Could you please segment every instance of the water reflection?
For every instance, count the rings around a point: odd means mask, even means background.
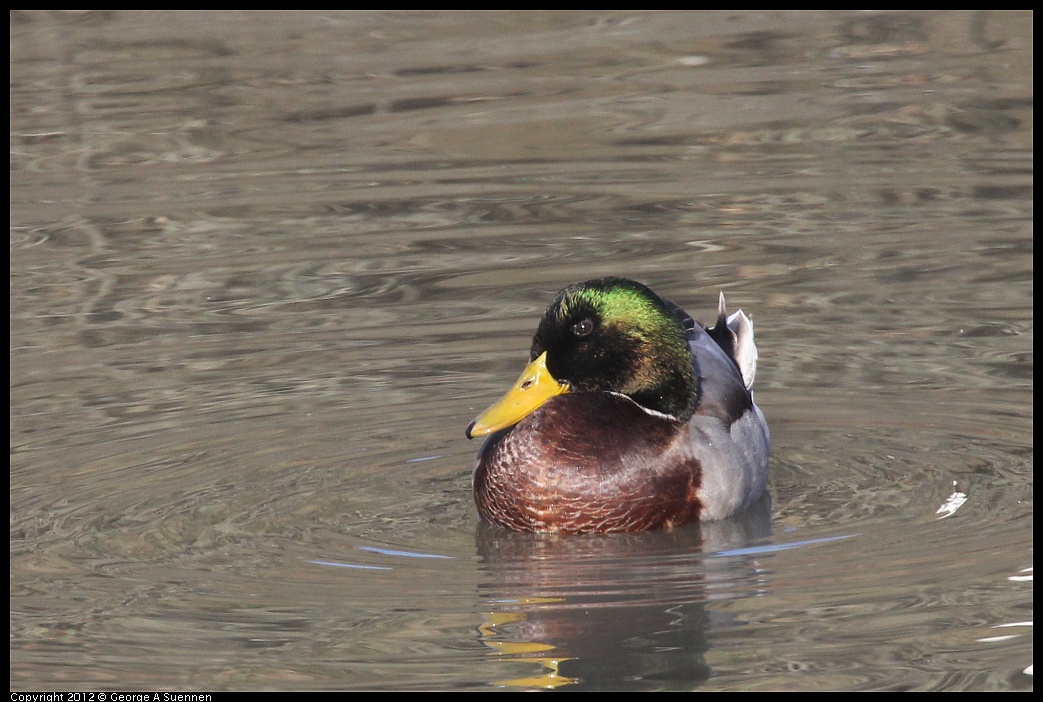
[[[543,674],[498,681],[504,686],[535,687],[571,686],[577,689],[691,689],[713,673],[703,658],[709,617],[704,606],[711,600],[754,596],[761,586],[756,557],[711,558],[716,552],[745,547],[771,535],[771,498],[766,498],[739,517],[670,531],[569,537],[511,532],[482,522],[475,533],[484,578],[478,589],[482,600],[490,609],[481,628],[482,642],[498,655],[541,666]]]

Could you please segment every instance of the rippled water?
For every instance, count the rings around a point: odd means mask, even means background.
[[[11,18],[11,689],[487,689],[491,687],[771,689],[1032,689],[1032,544],[1032,15],[1020,13],[227,13],[15,12]],[[463,427],[517,376],[544,305],[565,284],[609,273],[635,277],[709,321],[720,289],[755,318],[761,355],[757,396],[773,430],[771,502],[741,519],[666,533],[561,538],[503,533],[478,523],[469,490],[474,451]],[[968,500],[949,518],[937,519],[956,482]]]

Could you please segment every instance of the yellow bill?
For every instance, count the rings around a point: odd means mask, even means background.
[[[569,383],[558,382],[546,368],[546,352],[528,364],[515,384],[505,395],[476,418],[467,429],[466,434],[468,438],[483,436],[513,425],[534,411],[551,397],[569,392]]]

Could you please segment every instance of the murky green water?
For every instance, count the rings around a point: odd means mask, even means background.
[[[564,689],[1031,689],[1032,541],[1032,14],[1005,13],[228,13],[15,12],[11,17],[11,689],[476,689],[559,686]],[[508,534],[478,524],[469,489],[474,451],[463,427],[517,376],[539,315],[564,284],[610,273],[635,277],[709,321],[720,289],[755,318],[760,356],[757,398],[773,429],[772,502],[764,512],[700,531],[564,539]],[[937,519],[956,482],[969,499],[950,519]]]

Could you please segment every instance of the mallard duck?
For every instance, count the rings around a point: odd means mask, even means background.
[[[472,481],[479,515],[495,524],[519,531],[573,533],[634,531],[673,527],[694,521],[725,518],[755,503],[763,493],[767,477],[770,437],[767,422],[751,396],[757,358],[752,321],[740,310],[729,316],[721,293],[717,323],[709,329],[640,283],[612,276],[571,285],[556,295],[533,336],[529,363],[511,390],[473,421],[466,430],[468,438],[488,436],[480,450]]]

